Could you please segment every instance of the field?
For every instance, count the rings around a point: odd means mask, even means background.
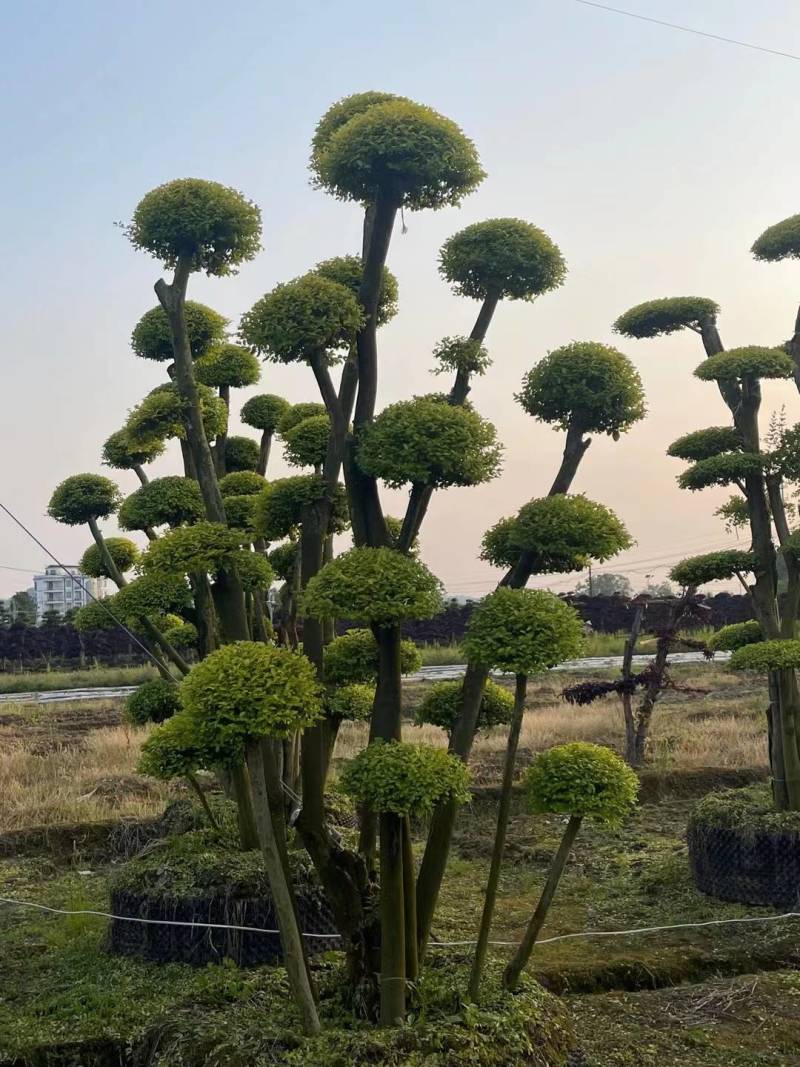
[[[537,947],[533,968],[544,984],[565,998],[587,1067],[660,1067],[671,1064],[747,1067],[800,1064],[800,982],[794,970],[800,960],[796,923],[783,921],[554,942]],[[223,964],[197,970],[178,965],[163,967],[109,956],[104,949],[106,919],[91,917],[63,917],[0,904],[0,1064],[99,1065],[118,1047],[153,1050],[175,1030],[207,1052],[213,1037],[221,1050],[266,1040],[247,1031],[238,1004],[258,1002],[279,979],[269,968],[239,971]],[[712,665],[675,670],[675,677],[699,692],[668,692],[656,711],[652,746],[638,813],[618,832],[587,829],[579,838],[543,937],[590,930],[620,930],[767,914],[761,909],[722,904],[700,895],[691,884],[686,866],[685,823],[696,795],[716,786],[765,781],[764,688]],[[0,896],[74,910],[107,908],[107,873],[147,838],[168,802],[185,796],[179,787],[162,787],[135,774],[136,758],[144,733],[123,726],[118,701],[30,708],[5,704],[0,712]],[[498,730],[478,739],[472,763],[475,798],[459,819],[450,870],[434,927],[438,942],[460,942],[474,937],[494,826],[494,805],[505,737]],[[532,908],[560,829],[558,820],[527,816],[516,799],[493,938],[500,942],[518,939]],[[618,747],[622,734],[620,709],[614,697],[587,708],[571,708],[557,698],[563,678],[551,675],[531,687],[521,744],[521,766],[540,748],[566,740],[589,739]],[[366,741],[365,728],[350,723],[341,735],[335,758],[345,759]],[[433,950],[435,958],[469,959],[469,949],[446,945]],[[408,726],[406,734],[445,743],[438,730]],[[406,685],[406,708],[412,712],[426,683]],[[271,1062],[259,1044],[261,1059],[197,1059],[196,1063]]]

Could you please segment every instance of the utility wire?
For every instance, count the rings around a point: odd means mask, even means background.
[[[62,563],[58,559],[7,506],[0,502],[0,509],[58,566],[74,583],[79,585],[90,599],[100,606],[116,625],[125,632],[128,636],[147,656],[156,666],[160,667],[159,661],[150,650],[111,610],[103,600],[94,596],[87,587],[76,576],[71,574],[66,566]]]
[[[619,8],[592,0],[574,0],[579,4],[668,28],[682,32],[729,44],[796,61],[800,61],[800,55],[787,52],[705,31]]]

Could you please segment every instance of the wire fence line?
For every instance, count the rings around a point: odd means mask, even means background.
[[[537,946],[570,940],[597,938],[623,937],[673,931],[697,929],[739,924],[759,924],[796,919],[800,918],[800,912],[791,911],[774,915],[737,917],[694,922],[631,928],[618,930],[589,930],[556,935],[538,940]],[[57,908],[29,901],[0,897],[0,904],[37,910],[47,913],[62,916],[83,916],[154,925],[231,930],[241,932],[271,935],[280,935],[280,930],[223,923],[144,918],[137,916],[126,916],[93,909],[67,909]],[[431,939],[430,946],[438,948],[468,947],[476,945],[476,940],[449,941],[438,939]],[[342,936],[334,932],[326,933],[301,932],[303,937],[331,940]],[[488,943],[495,947],[516,947],[517,942],[492,940]]]

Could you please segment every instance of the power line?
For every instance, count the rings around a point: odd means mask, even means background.
[[[800,55],[794,54],[717,34],[705,31],[619,8],[591,0],[574,0],[579,4],[668,28],[720,42],[737,46],[796,61],[800,61]]]

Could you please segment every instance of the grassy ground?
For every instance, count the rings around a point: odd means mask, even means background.
[[[0,693],[16,693],[88,688],[129,686],[137,685],[158,675],[156,669],[151,666],[129,667],[98,667],[83,670],[12,673],[0,672]]]
[[[541,944],[534,953],[533,970],[551,989],[564,995],[588,1067],[664,1067],[675,1064],[741,1067],[800,1064],[800,948],[796,923],[737,925]],[[0,1062],[33,1045],[73,1047],[76,1040],[102,1042],[110,1035],[133,1036],[158,1018],[177,1026],[193,1016],[220,1018],[220,1033],[237,1024],[239,1004],[265,1004],[281,983],[280,971],[239,971],[223,964],[198,970],[112,958],[105,953],[106,919],[47,915],[0,906]],[[136,756],[144,734],[120,726],[118,703],[0,709],[0,833],[47,823],[54,835],[61,824],[158,814],[174,793],[135,774]],[[695,891],[688,873],[684,832],[692,801],[676,795],[661,804],[643,804],[620,831],[582,830],[542,937],[592,930],[618,930],[766,914],[763,910],[716,902]],[[695,773],[708,785],[725,768],[756,776],[766,768],[763,720],[766,695],[762,686],[712,665],[675,670],[675,679],[696,691],[667,693],[655,713],[651,763],[668,787]],[[473,760],[473,778],[484,787],[461,814],[433,932],[440,942],[474,938],[494,828],[494,800],[504,742],[502,730],[478,739]],[[21,837],[13,858],[0,859],[0,895],[59,907],[106,909],[109,857],[89,840],[75,851],[27,850]],[[514,942],[528,921],[563,822],[527,815],[516,801],[512,816],[493,939]],[[621,713],[615,697],[587,708],[573,708],[557,698],[564,679],[550,674],[531,686],[522,739],[521,764],[538,749],[565,740],[583,738],[617,746],[622,742]],[[347,724],[336,751],[339,759],[352,754],[367,739],[362,725]],[[467,948],[432,948],[433,958],[469,963]],[[406,706],[411,714],[425,687],[420,683],[406,685]],[[95,1067],[85,1050],[51,1062]],[[425,728],[425,737],[445,743],[440,732]],[[492,951],[499,962],[508,950],[497,945]]]

